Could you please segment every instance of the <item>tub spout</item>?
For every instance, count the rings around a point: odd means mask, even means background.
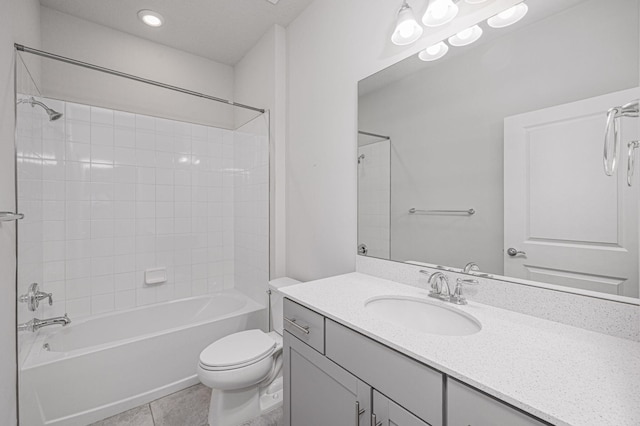
[[[61,317],[56,317],[42,320],[35,318],[25,323],[18,325],[18,331],[29,331],[34,332],[43,327],[54,325],[60,325],[65,326],[71,323],[71,321],[66,313]]]

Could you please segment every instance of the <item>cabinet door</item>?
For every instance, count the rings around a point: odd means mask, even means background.
[[[284,335],[284,396],[285,426],[370,426],[371,388],[367,385],[286,331]]]
[[[518,410],[457,381],[449,378],[447,382],[447,393],[448,397],[447,402],[448,426],[543,426],[548,425],[548,423],[538,420]]]
[[[372,426],[429,426],[429,425],[380,393],[374,390],[373,393]]]

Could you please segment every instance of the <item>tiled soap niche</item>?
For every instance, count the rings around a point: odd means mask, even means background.
[[[31,282],[39,282],[45,291],[54,293],[55,305],[43,307],[45,316],[67,314],[76,318],[219,291],[234,287],[234,234],[257,238],[267,237],[264,250],[244,255],[250,262],[261,265],[263,260],[252,257],[268,256],[268,220],[259,220],[268,215],[268,140],[263,136],[243,134],[238,147],[234,131],[49,99],[42,99],[50,107],[65,114],[62,119],[50,122],[42,111],[27,104],[18,104],[18,131],[17,146],[19,207],[26,215],[19,228],[19,291],[24,291]],[[254,220],[242,220],[243,229],[236,229],[234,194],[239,191],[243,195],[242,210],[246,211],[247,201],[252,203]],[[160,268],[167,280],[153,285],[145,284],[145,271]],[[249,190],[236,188],[236,182],[245,186],[252,184]],[[267,230],[259,229],[263,221]]]

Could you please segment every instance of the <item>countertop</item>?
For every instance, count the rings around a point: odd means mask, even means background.
[[[398,326],[375,316],[364,307],[369,298],[384,295],[401,295],[429,299],[427,289],[413,287],[359,273],[351,273],[280,289],[285,296],[306,306],[375,340],[544,420],[556,425],[586,426],[593,425],[640,426],[640,343],[610,336],[470,301],[466,306],[448,305],[472,315],[482,323],[482,331],[466,336],[445,336],[428,334]]]

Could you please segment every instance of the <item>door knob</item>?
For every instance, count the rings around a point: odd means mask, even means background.
[[[518,255],[525,255],[526,257],[526,253],[524,251],[520,251],[514,248],[508,248],[507,253],[509,256],[514,257]]]

